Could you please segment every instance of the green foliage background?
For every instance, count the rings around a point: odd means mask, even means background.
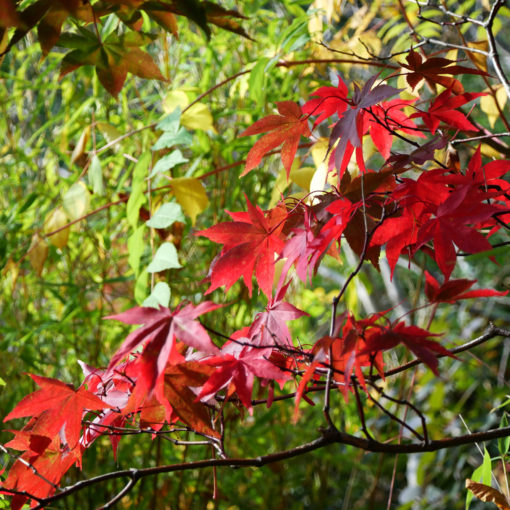
[[[362,80],[373,73],[367,67],[311,62],[299,65],[283,65],[287,62],[328,57],[317,41],[338,38],[347,41],[363,29],[375,51],[376,39],[396,51],[410,47],[400,11],[377,2],[364,5],[346,4],[331,19],[324,18],[320,38],[309,23],[321,2],[290,1],[270,2],[254,0],[240,6],[248,20],[243,24],[254,41],[216,29],[210,42],[199,28],[181,19],[179,40],[162,34],[148,49],[169,82],[146,81],[130,75],[117,101],[105,92],[91,68],[83,67],[59,80],[58,70],[63,54],[54,50],[42,62],[40,48],[31,35],[4,57],[0,69],[0,342],[1,410],[6,413],[33,388],[26,372],[55,377],[77,384],[82,380],[78,359],[94,366],[105,366],[126,332],[126,328],[101,318],[142,302],[150,293],[150,279],[138,279],[129,263],[128,239],[145,221],[136,218],[129,224],[125,200],[126,194],[147,191],[148,180],[133,182],[134,161],[151,149],[161,133],[153,128],[140,130],[158,122],[165,115],[165,103],[174,90],[184,91],[190,101],[241,71],[250,71],[218,87],[201,101],[212,114],[215,130],[192,130],[192,143],[181,150],[189,162],[171,170],[172,177],[197,177],[243,159],[254,141],[237,136],[252,122],[272,112],[276,100],[301,100],[341,71],[347,80]],[[399,458],[360,452],[348,447],[334,447],[262,469],[239,470],[217,469],[218,497],[213,499],[213,471],[189,472],[143,480],[121,504],[121,508],[273,508],[386,508],[395,461],[397,467],[392,508],[464,508],[464,481],[483,460],[475,447]],[[497,425],[501,413],[491,412],[508,394],[507,375],[508,346],[493,340],[470,357],[442,362],[442,379],[422,370],[412,398],[432,422],[430,433],[466,433],[459,425],[459,413],[471,430]],[[279,159],[270,158],[262,167],[239,180],[242,165],[212,174],[203,181],[210,203],[193,226],[188,216],[184,225],[168,229],[167,239],[176,243],[182,268],[158,273],[155,280],[169,283],[173,307],[184,299],[198,301],[207,287],[198,281],[205,276],[217,247],[192,233],[227,218],[224,210],[244,210],[246,195],[263,208],[269,205],[280,172]],[[254,416],[226,424],[230,456],[254,456],[290,447],[314,438],[322,420],[320,405],[306,409],[297,425],[292,425],[292,401],[256,411]],[[205,458],[211,453],[141,436],[123,437],[116,460],[104,438],[86,454],[82,472],[71,470],[66,483],[120,468],[140,467]],[[417,303],[423,286],[422,267],[398,267],[393,282],[383,281],[370,269],[363,272],[348,297],[349,306],[359,312]],[[331,295],[355,263],[347,256],[342,264],[330,259],[316,277],[314,290],[295,287],[294,304],[312,315],[297,321],[292,330],[303,344],[313,344],[328,315]],[[85,212],[112,204],[71,227],[67,244],[59,249],[50,242],[40,275],[27,254],[35,236],[42,247],[47,217],[62,204],[66,192],[79,180],[87,185],[90,201]],[[439,310],[431,328],[461,342],[477,335],[490,320],[507,324],[510,312],[501,305],[468,302]],[[217,312],[209,319],[216,329],[227,333],[250,323],[258,297],[249,298],[244,287],[237,283],[227,295],[217,290],[212,299],[230,303],[227,313]],[[463,263],[464,276],[480,279],[481,286],[501,288],[510,276],[503,251],[495,254],[501,266],[482,264],[473,257]],[[113,482],[95,487],[62,504],[62,508],[95,508],[121,489]],[[94,193],[86,157],[120,135],[137,131],[98,155],[105,190]],[[140,268],[146,268],[163,239],[145,226],[135,249],[140,252]],[[359,421],[354,404],[335,399],[334,419],[354,431]],[[368,417],[369,427],[376,433],[395,433],[385,417],[372,410]],[[173,199],[167,188],[151,192],[142,207],[149,208]],[[418,30],[427,37],[441,36],[439,26],[417,20]],[[409,375],[393,381],[395,396],[409,390]],[[90,130],[83,154],[73,162],[72,155],[85,131]],[[365,15],[371,20],[365,29],[353,25],[352,18]],[[473,1],[452,5],[452,9],[484,9]],[[163,175],[151,181],[152,188],[169,184]],[[157,26],[146,21],[145,30],[160,33]],[[310,165],[310,154],[302,152],[305,167]],[[484,86],[473,79],[474,92]],[[492,455],[497,455],[496,445],[488,445]],[[154,152],[153,164],[163,153]],[[411,2],[408,14],[417,14]],[[11,437],[3,431],[2,443]]]

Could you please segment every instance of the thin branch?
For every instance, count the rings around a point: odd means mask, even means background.
[[[449,353],[456,354],[469,350],[495,337],[500,336],[510,338],[510,330],[506,330],[501,328],[495,327],[492,323],[484,334],[458,347],[451,349]],[[383,374],[387,377],[392,376],[405,371],[415,366],[419,365],[423,362],[418,359],[412,361],[388,371]],[[437,354],[436,356],[438,359],[446,356],[442,354]],[[375,374],[372,379],[378,379],[381,377]]]
[[[137,470],[137,477],[141,478],[158,474],[203,469],[213,467],[241,468],[246,467],[259,467],[300,456],[336,443],[355,447],[368,452],[378,452],[392,454],[405,454],[431,452],[484,441],[510,436],[510,427],[504,427],[455,437],[431,441],[427,444],[420,443],[398,444],[387,444],[355,436],[333,429],[324,430],[321,437],[291,449],[251,458],[211,459],[145,468]],[[39,510],[56,501],[64,498],[87,487],[113,479],[133,478],[133,470],[120,470],[78,482],[74,485],[63,488],[60,492],[41,501],[33,510]]]
[[[139,479],[138,470],[133,468],[131,470],[132,474],[130,479],[127,483],[112,499],[102,506],[96,510],[106,510],[110,508],[119,501],[129,492],[132,490]]]
[[[503,86],[508,97],[510,100],[510,82],[509,80],[503,71],[501,64],[499,54],[496,45],[495,37],[493,33],[493,26],[497,13],[505,4],[507,0],[496,0],[492,6],[489,16],[484,25],[486,29],[490,52],[489,56],[499,80]]]
[[[504,137],[508,137],[510,136],[510,132],[504,132],[502,133],[492,134],[492,133],[484,135],[467,138],[454,140],[450,142],[453,145],[472,142],[475,141],[495,138]]]

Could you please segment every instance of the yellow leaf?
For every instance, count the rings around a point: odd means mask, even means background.
[[[475,65],[479,69],[487,72],[487,58],[485,55],[475,52],[467,52],[470,59]],[[481,41],[475,41],[467,43],[468,47],[485,51],[489,50],[488,49],[488,40],[483,40]]]
[[[287,177],[286,172],[284,168],[282,168],[279,173],[273,185],[270,200],[268,205],[271,209],[279,202],[282,197],[282,195],[287,188],[289,184]],[[292,166],[295,167],[296,162],[299,166],[299,161],[297,157]],[[292,174],[292,168],[291,171]]]
[[[310,182],[310,192],[324,191],[327,179],[327,167],[326,163],[321,163],[317,169],[314,173]]]
[[[208,206],[209,201],[201,181],[194,178],[176,178],[171,180],[172,189],[178,202],[181,206],[185,214],[191,218],[193,226],[195,224],[197,215],[203,211]]]
[[[96,122],[96,126],[99,130],[108,143],[112,142],[112,141],[117,139],[123,135],[116,127],[111,124],[104,122]],[[118,144],[114,144],[114,148],[118,148]]]
[[[213,123],[213,117],[208,107],[201,103],[196,103],[187,110],[183,111],[190,103],[188,96],[185,91],[177,89],[169,92],[166,96],[163,102],[163,108],[166,113],[172,113],[178,106],[182,112],[183,110],[180,120],[181,125],[189,129],[210,130],[216,133]]]
[[[163,109],[166,113],[170,113],[174,111],[178,106],[182,110],[189,104],[189,100],[187,94],[182,90],[173,90],[168,92],[163,101]]]
[[[63,208],[69,219],[74,220],[80,218],[86,214],[89,208],[90,202],[90,194],[85,185],[81,180],[70,187],[63,197]]]
[[[196,129],[206,131],[212,131],[216,133],[213,123],[213,117],[208,107],[201,103],[196,103],[183,113],[180,121],[183,126],[189,129]]]
[[[487,88],[484,92],[489,92],[490,95],[482,96],[480,100],[480,106],[483,112],[487,114],[490,125],[492,129],[500,115],[500,113],[497,107],[494,97],[490,93],[490,92]],[[502,111],[504,108],[507,100],[507,96],[502,84],[498,86],[494,87],[496,99]]]
[[[38,234],[34,234],[28,253],[28,257],[31,264],[39,277],[42,272],[43,267],[49,251],[48,245],[45,239],[41,238]]]
[[[291,181],[298,185],[303,189],[308,191],[310,188],[310,183],[315,172],[317,168],[311,167],[303,167],[295,169],[291,169],[290,176]]]
[[[326,138],[321,138],[312,146],[311,151],[312,158],[316,167],[317,167],[324,162],[328,150],[329,140]]]
[[[62,208],[58,207],[49,213],[46,217],[44,223],[44,233],[47,234],[52,232],[62,227],[67,224],[68,220],[66,215]],[[49,237],[49,241],[58,248],[62,249],[67,245],[69,234],[69,228],[66,228]]]
[[[4,277],[3,284],[7,287],[9,280],[10,275],[10,285],[11,291],[14,291],[19,273],[20,270],[19,263],[13,261],[10,257],[2,270],[2,274]]]

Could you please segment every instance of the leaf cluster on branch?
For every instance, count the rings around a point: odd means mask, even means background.
[[[473,287],[477,280],[452,277],[462,258],[477,254],[489,260],[498,246],[507,246],[510,221],[510,158],[485,159],[480,143],[483,137],[498,139],[497,133],[472,137],[481,130],[471,119],[480,99],[492,92],[465,91],[460,75],[492,79],[490,73],[426,51],[419,41],[386,69],[383,58],[370,60],[382,70],[359,81],[337,74],[335,82],[319,87],[300,103],[284,99],[276,104],[276,112],[258,120],[239,135],[258,136],[246,156],[242,176],[254,171],[269,155],[279,154],[287,180],[294,174],[296,154],[322,139],[325,144],[322,183],[310,192],[281,198],[265,211],[246,195],[246,211],[226,211],[231,219],[193,233],[221,246],[206,275],[197,275],[211,301],[182,302],[170,309],[157,300],[105,318],[135,326],[104,368],[81,363],[84,378],[77,388],[56,379],[30,375],[39,388],[25,398],[3,419],[30,418],[3,448],[19,451],[2,484],[1,493],[12,496],[11,509],[20,510],[26,502],[39,509],[97,482],[115,478],[128,479],[126,484],[105,507],[115,504],[142,478],[160,473],[217,466],[258,466],[297,456],[333,443],[351,445],[367,451],[397,453],[426,452],[510,435],[508,427],[453,437],[430,437],[426,415],[408,398],[396,398],[389,390],[393,377],[423,363],[438,377],[441,373],[441,358],[453,357],[497,336],[510,337],[509,330],[491,325],[484,335],[456,348],[447,330],[437,334],[430,326],[439,306],[450,306],[461,300],[507,296],[508,291]],[[6,51],[35,26],[45,55],[55,44],[73,49],[62,59],[62,75],[83,65],[94,65],[100,81],[113,96],[120,92],[128,72],[147,78],[163,78],[153,60],[138,47],[152,39],[141,32],[142,12],[176,35],[175,15],[189,17],[209,35],[209,23],[245,35],[235,20],[241,15],[208,2],[35,2],[21,12],[14,0],[3,0],[2,28],[15,27]],[[297,424],[321,395],[324,426],[315,441],[265,456],[241,459],[230,456],[225,414],[233,410],[239,417],[257,407],[294,403],[294,420]],[[114,472],[61,488],[64,475],[74,465],[80,467],[87,451],[101,435],[109,438],[115,455],[122,446],[122,435],[144,434],[191,446],[208,446],[213,453],[210,460]],[[345,296],[366,263],[381,272],[381,259],[386,259],[392,278],[397,265],[424,264],[424,302],[397,317],[393,308],[360,316],[350,311]],[[290,302],[296,279],[313,288],[315,276],[329,258],[340,260],[346,250],[355,254],[355,264],[332,300],[327,334],[310,332],[305,342],[292,336],[288,323],[308,314]],[[220,288],[227,292],[242,279],[250,297],[257,292],[266,305],[247,326],[228,332],[212,326],[215,314],[227,313],[228,304],[214,302]],[[179,108],[157,123],[163,133],[154,148],[167,150],[188,141]],[[365,416],[369,404],[408,434],[403,443],[369,429]],[[356,403],[358,434],[342,429],[332,416],[332,407],[352,400]],[[180,267],[174,243],[163,243],[148,270],[152,273]],[[113,14],[134,31],[99,37],[99,18]],[[155,228],[165,228],[182,213],[168,207],[150,220]],[[61,34],[61,25],[69,16],[95,27],[95,31],[81,25],[74,33]],[[180,181],[204,201],[199,180],[170,180],[176,197]],[[461,165],[453,146],[472,143],[470,161]],[[417,418],[412,423],[388,410],[386,403],[396,403]],[[431,309],[429,325],[422,327],[413,322],[413,314],[424,308]],[[412,362],[391,363],[389,356],[407,351],[415,358]],[[133,179],[144,180],[144,155],[134,171]],[[167,164],[167,169],[185,160],[180,152]],[[128,201],[128,210],[142,195],[119,199],[119,204]],[[470,489],[489,500],[476,480]],[[194,436],[193,440],[180,440],[182,431]],[[186,213],[196,219],[197,206]]]

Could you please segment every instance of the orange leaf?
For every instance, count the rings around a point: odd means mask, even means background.
[[[495,504],[500,510],[510,510],[510,504],[506,497],[499,491],[485,484],[476,482],[470,479],[466,479],[466,488],[472,492],[476,497],[482,501],[487,502],[491,502]]]

